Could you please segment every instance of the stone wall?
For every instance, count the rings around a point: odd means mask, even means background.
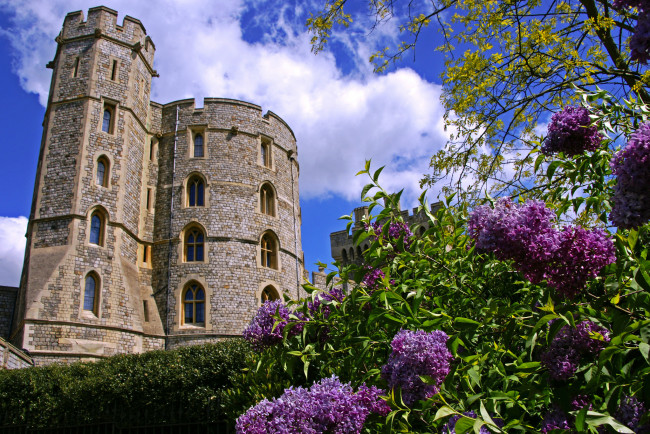
[[[5,286],[0,286],[0,338],[9,339],[16,300],[18,292],[18,288]]]
[[[330,235],[331,254],[334,259],[342,264],[353,262],[360,263],[363,259],[363,252],[368,249],[371,241],[367,240],[361,245],[357,245],[353,243],[353,236],[347,230],[332,232]],[[401,217],[416,235],[423,232],[429,228],[429,220],[425,212],[422,210],[418,212],[418,208],[414,208],[411,215],[408,210],[401,210]],[[355,208],[353,212],[354,216],[354,220],[353,230],[357,230],[363,228],[363,220],[368,217],[368,206]],[[435,214],[442,205],[441,201],[431,205],[430,213]]]
[[[170,347],[181,345],[182,335],[189,343],[240,335],[258,308],[263,287],[270,285],[294,298],[298,296],[298,276],[302,274],[302,257],[299,227],[298,168],[294,158],[297,150],[294,135],[283,121],[273,114],[262,115],[260,106],[239,101],[209,98],[204,100],[204,107],[196,110],[194,100],[185,100],[164,105],[162,109],[161,138],[159,142],[158,173],[154,229],[153,286],[158,294],[156,301],[169,335],[175,335],[169,342]],[[184,324],[182,301],[185,288],[192,282],[198,282],[207,292],[205,327]],[[186,261],[184,257],[184,239],[190,227],[198,227],[205,236],[205,261]],[[260,239],[270,230],[279,244],[277,269],[262,266],[260,260]],[[188,183],[193,176],[199,176],[205,184],[205,206],[189,206]],[[269,182],[275,194],[275,217],[260,211],[260,186]],[[204,157],[194,157],[193,142],[196,132],[204,136]],[[261,163],[260,151],[262,140],[270,145],[271,159],[270,168]]]
[[[33,366],[33,360],[26,354],[0,337],[0,369],[19,369]]]

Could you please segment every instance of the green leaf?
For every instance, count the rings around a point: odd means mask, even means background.
[[[585,430],[585,426],[584,426],[589,406],[585,406],[577,413],[575,421],[575,425],[576,429],[578,432],[582,432]]]
[[[639,350],[645,359],[648,364],[650,364],[650,345],[642,341],[639,345]]]
[[[553,176],[557,168],[559,167],[560,163],[559,161],[555,160],[550,163],[547,169],[547,177],[549,180],[552,179]]]
[[[638,231],[634,229],[633,229],[629,231],[628,238],[628,244],[632,250],[634,248],[638,239]]]
[[[374,187],[374,185],[372,184],[366,184],[363,188],[361,193],[361,197],[362,199],[367,196],[368,191]]]
[[[434,420],[438,420],[447,417],[451,415],[460,414],[450,407],[446,405],[444,405],[438,409],[435,415]]]
[[[375,171],[372,177],[373,181],[376,183],[378,180],[379,176],[385,167],[386,166],[383,166],[381,167]]]
[[[458,434],[466,433],[467,432],[473,428],[475,420],[472,418],[468,418],[470,417],[463,416],[456,422],[455,427],[455,432]]]
[[[534,165],[534,170],[535,174],[537,172],[539,167],[543,162],[545,158],[545,155],[541,153],[540,153],[536,159]]]
[[[634,431],[633,431],[610,416],[588,410],[586,420],[587,424],[591,426],[598,426],[607,424],[611,426],[616,432],[621,433],[634,434]]]
[[[457,317],[453,320],[455,325],[463,327],[463,326],[468,327],[477,327],[481,325],[481,323],[477,321],[467,318],[461,317]]]

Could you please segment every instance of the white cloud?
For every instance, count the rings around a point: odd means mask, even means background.
[[[406,188],[404,203],[411,203],[419,195],[418,180],[428,169],[429,157],[445,143],[441,122],[440,87],[423,79],[411,69],[400,69],[383,76],[373,75],[365,60],[378,40],[391,37],[396,30],[389,25],[370,38],[368,44],[347,42],[346,56],[353,56],[353,70],[343,73],[334,54],[326,52],[315,56],[311,53],[300,2],[292,10],[283,2],[238,1],[234,0],[215,3],[208,0],[158,1],[153,8],[151,3],[120,0],[106,2],[107,6],[119,11],[118,23],[127,14],[140,19],[157,47],[155,67],[162,76],[154,80],[153,99],[162,103],[194,96],[200,106],[204,96],[236,98],[251,101],[275,112],[288,122],[298,137],[301,193],[304,198],[333,195],[356,200],[366,180],[353,177],[368,158],[373,158],[373,166],[388,165],[382,177],[384,185],[392,189]],[[0,0],[0,8],[14,15],[15,28],[1,30],[16,51],[15,69],[25,90],[37,93],[42,104],[46,103],[50,77],[44,65],[53,58],[56,48],[53,39],[59,32],[65,13],[80,9],[85,12],[96,3],[82,0]],[[251,28],[264,29],[265,34],[253,39],[249,33]]]
[[[22,217],[13,218],[0,216],[0,285],[11,286],[19,286],[21,271],[23,263],[26,240],[25,236],[28,220],[26,217]]]

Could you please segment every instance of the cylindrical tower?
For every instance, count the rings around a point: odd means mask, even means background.
[[[152,216],[145,205],[148,190],[157,184],[157,179],[149,179],[148,145],[150,141],[149,96],[152,77],[157,75],[153,69],[154,46],[140,21],[126,16],[121,26],[117,22],[117,12],[104,7],[91,8],[85,21],[81,11],[67,14],[58,42],[55,58],[48,66],[54,70],[46,113],[33,202],[27,234],[27,248],[12,336],[13,342],[30,351],[37,363],[102,357],[117,353],[138,352],[162,346],[164,338],[160,321],[151,321],[143,307],[151,296],[151,269],[144,264],[142,254],[152,242]]]
[[[162,321],[168,336],[168,347],[207,341],[240,334],[264,299],[281,297],[285,294],[297,299],[303,271],[300,235],[297,150],[295,137],[286,123],[271,111],[263,115],[260,106],[236,100],[210,98],[204,100],[203,108],[195,108],[194,100],[178,101],[161,106],[161,138],[159,142],[158,181],[155,209],[153,264],[153,288]]]

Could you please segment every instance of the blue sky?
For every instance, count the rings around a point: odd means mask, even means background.
[[[304,24],[309,11],[317,8],[320,2],[273,0],[160,0],[153,2],[117,0],[102,4],[118,11],[118,23],[126,14],[140,19],[156,45],[155,67],[161,76],[153,81],[152,100],[163,103],[183,98],[225,97],[250,101],[278,114],[291,126],[298,139],[301,201],[303,217],[302,240],[307,270],[314,271],[316,261],[331,262],[328,233],[345,228],[345,223],[336,219],[360,205],[359,194],[366,179],[354,176],[371,157],[375,168],[386,164],[381,183],[391,192],[404,188],[403,207],[412,207],[420,193],[418,182],[427,169],[430,156],[444,145],[446,137],[443,126],[438,77],[444,60],[430,53],[435,32],[424,33],[414,63],[411,58],[383,75],[374,75],[367,59],[376,49],[394,43],[399,37],[397,22],[391,21],[367,35],[367,14],[358,14],[349,32],[335,33],[327,50],[316,56],[310,52],[309,37]],[[0,285],[18,285],[24,251],[26,219],[30,209],[44,113],[51,73],[44,65],[54,57],[56,46],[55,40],[67,12],[87,9],[101,3],[78,0],[0,0],[0,78],[3,92],[0,107],[0,125],[4,133],[0,146],[0,277]]]

